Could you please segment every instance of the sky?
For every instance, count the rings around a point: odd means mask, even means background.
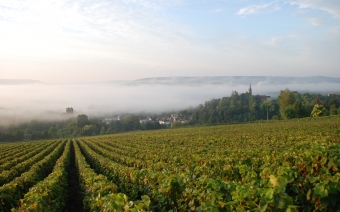
[[[186,76],[317,76],[340,77],[340,0],[164,0],[79,0],[0,0],[0,79],[33,79],[48,83],[84,83],[114,80],[132,80],[149,77]]]

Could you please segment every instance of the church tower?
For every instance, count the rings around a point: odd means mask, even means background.
[[[248,89],[248,90],[249,95],[253,95],[252,94],[251,82]]]

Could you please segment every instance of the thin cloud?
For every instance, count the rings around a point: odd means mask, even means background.
[[[278,46],[279,42],[283,39],[282,38],[278,36],[279,37],[273,37],[269,40],[271,41],[266,42],[267,45],[274,47]]]
[[[340,25],[335,27],[334,27],[329,30],[329,33],[334,34],[332,35],[340,36]]]
[[[272,3],[257,5],[253,5],[243,8],[242,8],[235,14],[243,16],[249,15],[252,15],[261,13],[266,12],[271,12],[276,11],[281,9],[279,5],[274,2],[270,2]]]
[[[311,25],[316,26],[320,26],[324,24],[324,21],[321,19],[317,17],[309,17],[308,20],[309,21]]]
[[[181,3],[181,1],[174,1],[170,3],[165,1],[127,0],[120,2],[114,2],[106,0],[100,1],[89,0],[77,2],[66,0],[52,2],[50,1],[34,0],[20,4],[11,1],[2,3],[0,7],[0,26],[7,26],[11,31],[11,33],[17,35],[18,39],[13,39],[13,36],[4,34],[0,36],[4,40],[10,40],[5,44],[11,47],[12,54],[3,55],[8,59],[19,58],[13,54],[20,52],[23,55],[28,52],[30,56],[39,59],[45,59],[48,55],[67,60],[76,59],[85,55],[91,56],[96,55],[103,57],[126,58],[126,60],[144,60],[149,61],[146,63],[157,65],[154,59],[144,59],[154,52],[164,51],[163,49],[174,52],[177,48],[184,49],[190,49],[196,51],[203,51],[201,47],[193,42],[191,38],[190,33],[187,29],[161,17],[161,10],[165,7],[169,7]],[[42,49],[43,55],[39,54],[40,49]],[[57,41],[49,42],[52,38]],[[35,46],[42,46],[39,50]],[[137,52],[143,52],[139,56]],[[131,54],[135,54],[133,58]]]
[[[339,19],[340,17],[340,1],[338,0],[293,0],[288,2],[293,5],[298,5],[299,8],[304,9],[315,9],[324,11],[330,14],[335,18]]]
[[[0,19],[10,22],[20,23],[24,25],[34,26],[35,28],[46,29],[52,34],[57,33],[64,36],[75,35],[106,38],[115,40],[118,39],[128,40],[131,42],[142,42],[147,43],[151,41],[154,43],[168,43],[167,41],[176,39],[176,35],[173,31],[174,28],[181,29],[179,27],[160,17],[159,12],[164,7],[170,4],[165,2],[138,0],[126,0],[122,2],[102,1],[87,1],[75,2],[67,0],[54,2],[48,1],[34,0],[27,2],[23,2],[19,5],[10,1],[3,3],[0,8]]]
[[[218,14],[224,11],[223,9],[219,8],[217,9],[211,10],[210,13],[214,14]]]

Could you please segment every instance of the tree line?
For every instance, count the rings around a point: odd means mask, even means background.
[[[101,135],[108,134],[119,133],[138,130],[151,130],[160,129],[166,127],[161,125],[157,122],[142,124],[140,123],[139,116],[135,115],[127,115],[121,120],[115,120],[107,124],[98,118],[89,119],[87,115],[82,114],[74,118],[69,118],[68,120],[56,122],[41,121],[33,120],[28,123],[24,123],[18,126],[13,126],[6,129],[0,129],[0,142],[8,142],[28,140],[32,140],[51,139],[73,137],[84,136]]]
[[[281,92],[276,100],[265,100],[259,95],[251,95],[248,93],[239,94],[234,91],[230,97],[224,97],[220,99],[213,99],[204,103],[199,105],[193,112],[191,118],[191,123],[196,124],[221,124],[243,122],[259,120],[280,119],[286,119],[322,116],[340,114],[339,105],[339,99],[331,96],[315,95],[308,93],[301,94],[297,92],[287,89],[279,91]]]

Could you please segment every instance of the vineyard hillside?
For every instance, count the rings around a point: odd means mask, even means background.
[[[338,117],[311,118],[233,125],[226,125],[145,131],[98,136],[0,144],[0,211],[336,211],[340,211],[340,121]]]

